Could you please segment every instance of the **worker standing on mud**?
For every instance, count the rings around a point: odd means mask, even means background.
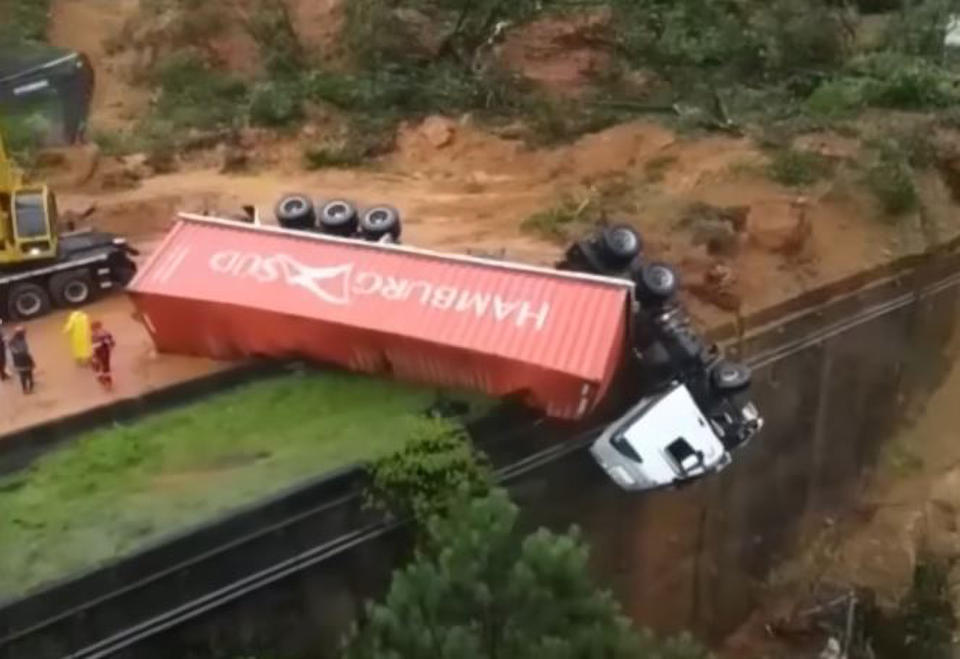
[[[76,309],[70,314],[62,332],[69,334],[72,354],[74,359],[78,366],[88,366],[92,356],[92,344],[90,320],[86,313]]]
[[[34,389],[34,373],[35,363],[26,340],[25,329],[21,326],[15,329],[13,336],[9,344],[9,348],[14,368],[18,373],[22,388],[24,394],[31,394]]]
[[[92,325],[93,363],[98,382],[107,390],[112,389],[111,354],[115,344],[112,334],[104,329],[100,321],[94,321]]]
[[[0,320],[0,381],[5,381],[11,378],[10,377],[7,371],[7,353],[6,340],[2,326],[2,320]]]

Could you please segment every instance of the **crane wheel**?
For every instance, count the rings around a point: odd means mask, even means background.
[[[8,313],[10,317],[22,320],[27,320],[41,316],[48,312],[50,308],[50,299],[46,291],[39,285],[32,283],[24,282],[13,286],[8,297]]]
[[[57,274],[51,277],[49,283],[49,288],[56,305],[62,307],[76,307],[87,303],[92,299],[94,290],[92,280],[87,270],[77,270]]]

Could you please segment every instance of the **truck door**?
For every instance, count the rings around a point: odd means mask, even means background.
[[[22,259],[27,260],[49,258],[55,255],[55,247],[50,219],[50,211],[56,212],[56,208],[49,208],[52,196],[43,189],[19,191],[14,193],[12,206],[13,214],[13,225],[17,249]]]

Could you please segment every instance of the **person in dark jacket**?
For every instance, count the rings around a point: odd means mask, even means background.
[[[35,362],[29,350],[25,334],[25,330],[22,326],[16,328],[12,338],[9,343],[9,349],[14,368],[18,373],[24,395],[34,392],[34,374]]]

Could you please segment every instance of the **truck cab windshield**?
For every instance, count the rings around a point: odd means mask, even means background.
[[[14,216],[16,223],[16,234],[21,239],[39,238],[47,236],[48,231],[43,196],[40,192],[36,193],[17,194],[15,198]]]

